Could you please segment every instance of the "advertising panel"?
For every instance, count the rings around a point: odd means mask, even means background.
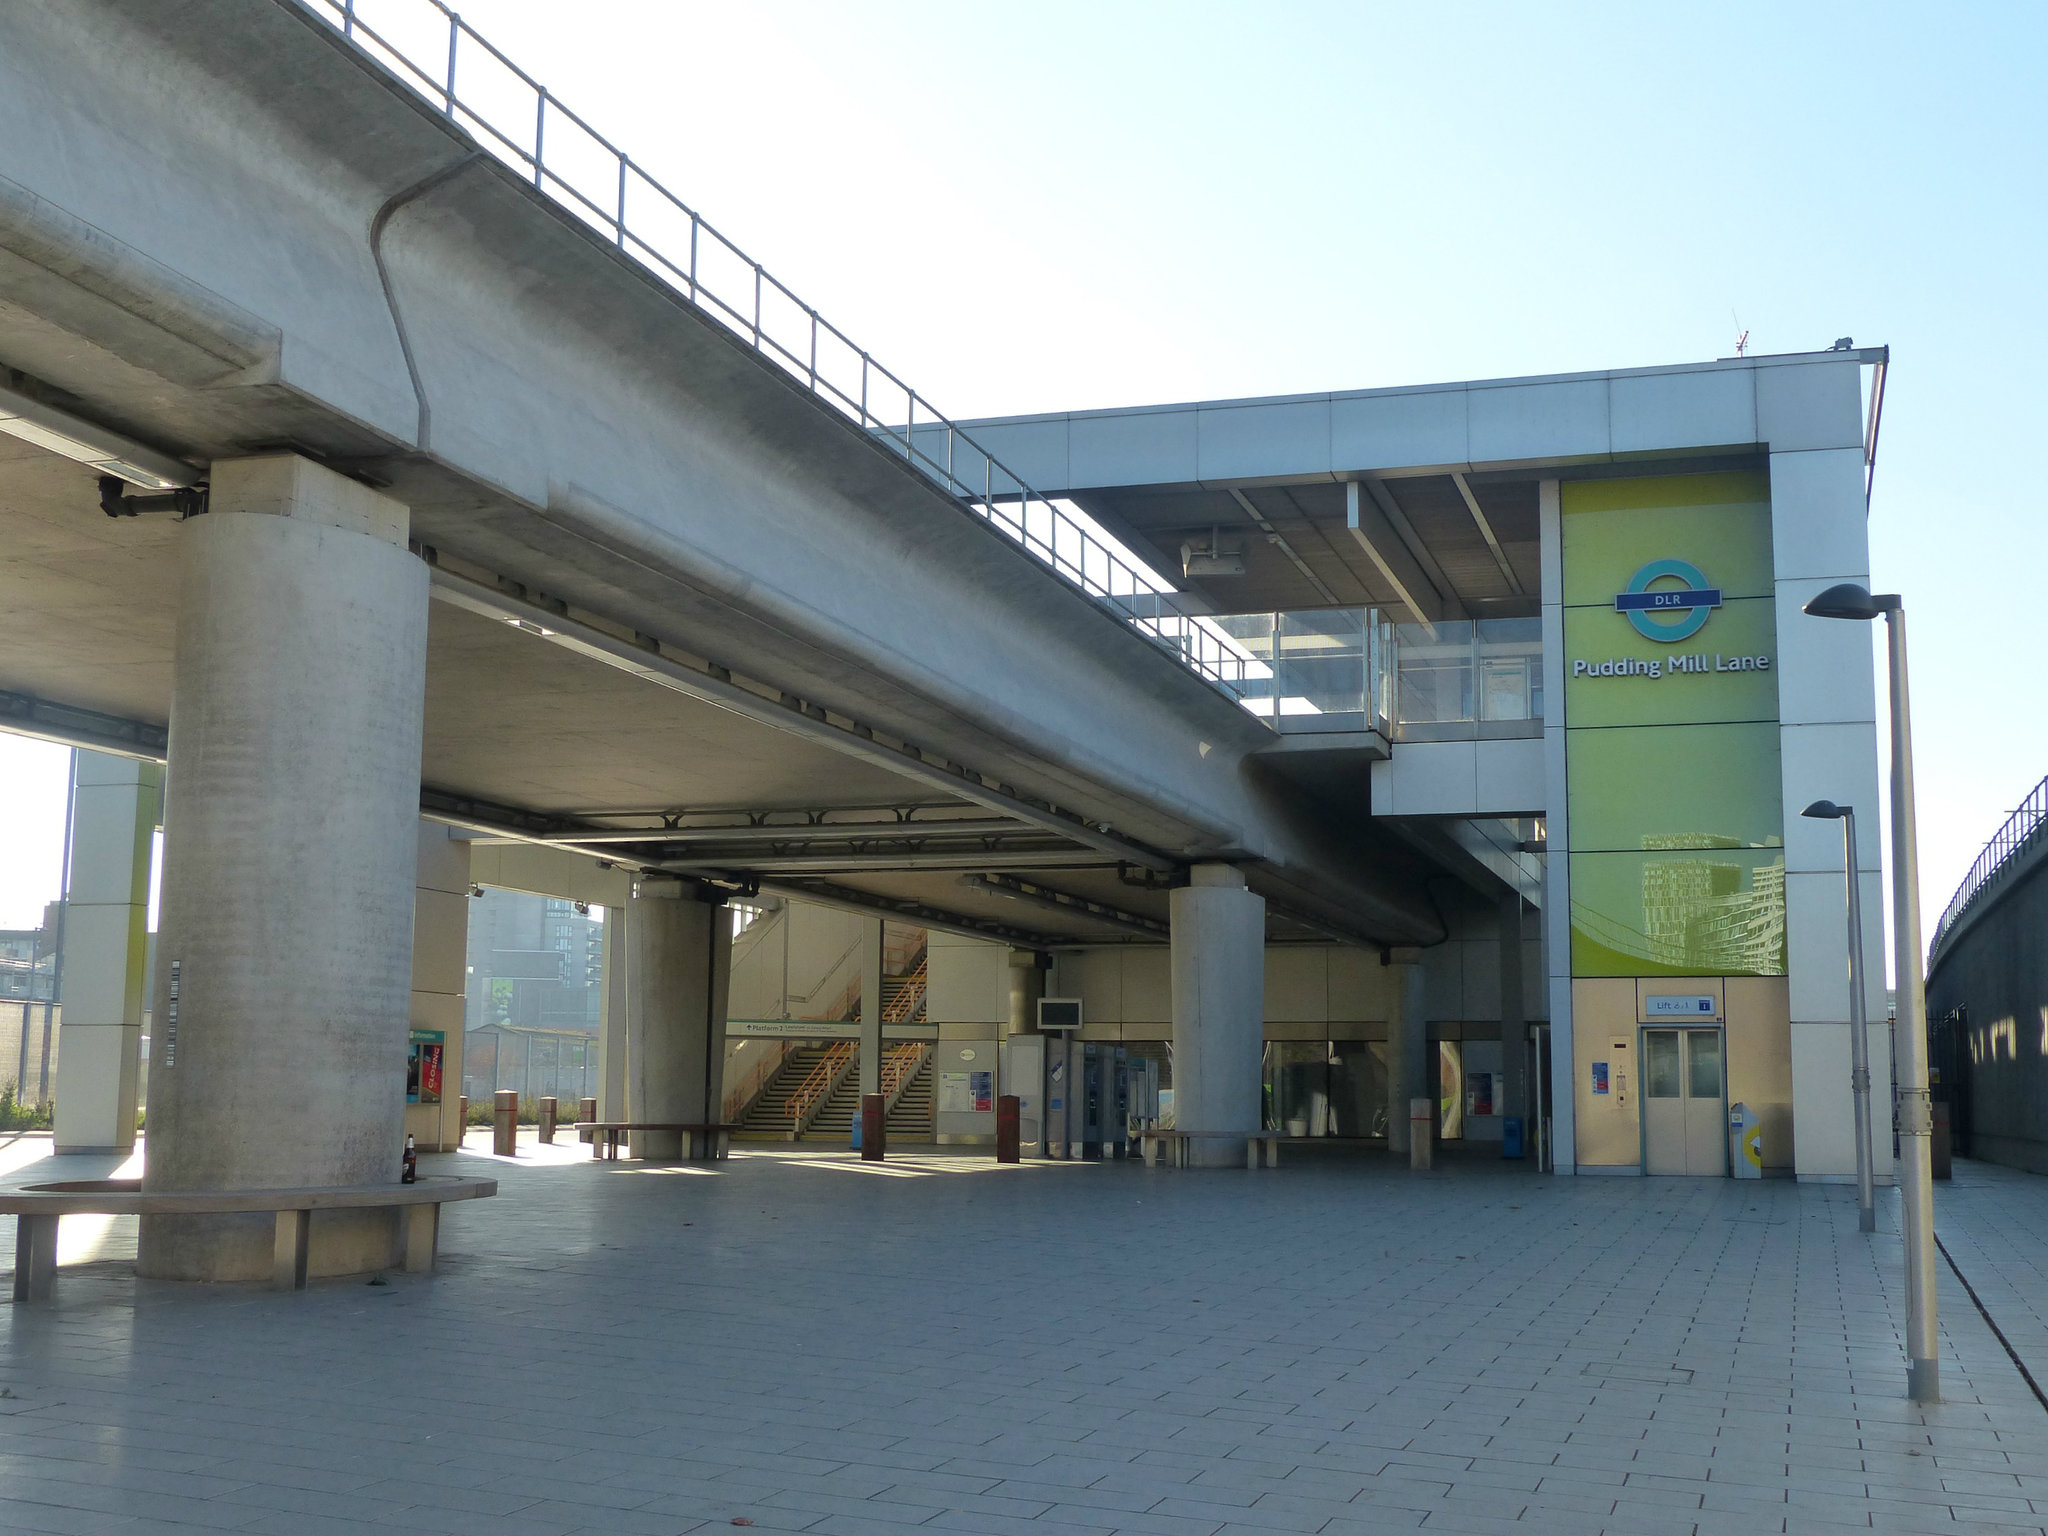
[[[410,1031],[406,1086],[406,1103],[411,1104],[436,1105],[442,1102],[445,1042],[445,1032],[415,1028]]]
[[[1718,474],[1566,483],[1561,492],[1573,975],[1584,977],[1785,974],[1784,870],[1770,508],[1767,482],[1756,474]]]

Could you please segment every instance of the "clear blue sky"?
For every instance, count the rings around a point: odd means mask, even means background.
[[[465,0],[463,15],[951,415],[978,415],[1691,361],[1730,353],[1739,326],[1760,352],[1812,349],[1843,335],[1895,349],[1872,519],[1874,582],[1907,595],[1913,619],[1925,914],[1930,925],[1983,840],[2048,768],[2048,719],[2035,703],[2032,602],[1986,595],[2048,568],[2048,542],[2024,456],[2041,434],[2048,6],[1613,6],[780,3],[733,6],[654,0]],[[63,810],[46,774],[0,875],[0,925],[28,911],[36,831]],[[417,0],[358,0],[369,17]]]

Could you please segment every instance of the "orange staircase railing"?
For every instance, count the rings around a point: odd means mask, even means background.
[[[853,1064],[856,1056],[856,1046],[851,1042],[841,1041],[833,1044],[787,1101],[792,1138],[801,1135],[831,1092]]]

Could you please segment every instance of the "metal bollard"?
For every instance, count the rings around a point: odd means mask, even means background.
[[[538,1101],[538,1142],[552,1145],[556,1129],[558,1101],[555,1096],[543,1096]]]
[[[458,1097],[458,1127],[457,1142],[458,1148],[466,1135],[468,1125],[469,1097],[465,1094]]]
[[[516,1144],[519,1097],[517,1090],[497,1090],[493,1097],[494,1155],[509,1157],[516,1156]]]
[[[882,1094],[865,1095],[861,1101],[861,1156],[864,1161],[884,1161],[886,1149],[886,1100]]]
[[[1426,1171],[1432,1167],[1433,1155],[1434,1108],[1431,1098],[1420,1097],[1411,1099],[1409,1109],[1411,1170]]]
[[[593,1096],[584,1096],[579,1101],[578,1121],[582,1123],[588,1123],[595,1122],[597,1118],[597,1099]]]
[[[1015,1095],[1000,1095],[996,1104],[996,1161],[1000,1163],[1018,1163],[1020,1159],[1020,1098]]]

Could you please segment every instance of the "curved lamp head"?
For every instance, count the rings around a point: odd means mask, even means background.
[[[1804,605],[1804,612],[1812,616],[1837,619],[1869,621],[1902,607],[1901,599],[1895,594],[1874,595],[1861,585],[1853,583],[1841,583],[1826,589]]]
[[[1816,819],[1840,819],[1852,813],[1853,808],[1839,805],[1829,800],[1822,799],[1811,803],[1800,813],[1802,817]]]

